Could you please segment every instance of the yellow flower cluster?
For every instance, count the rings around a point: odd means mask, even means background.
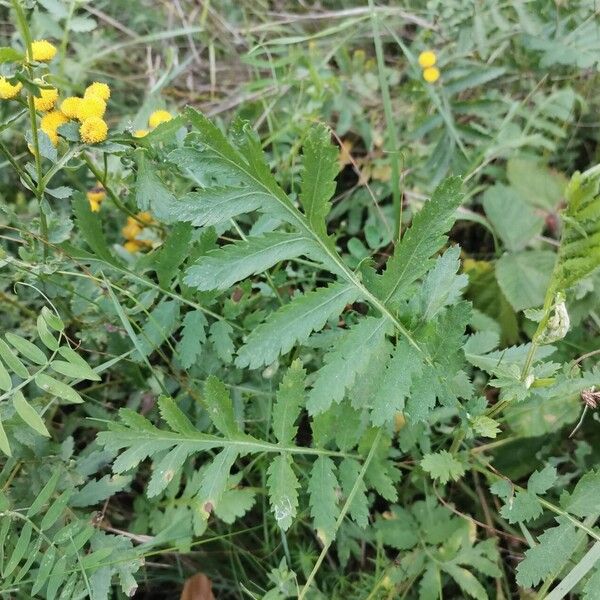
[[[109,87],[106,83],[94,82],[86,88],[83,98],[75,97],[65,98],[60,104],[59,111],[55,108],[58,101],[59,93],[55,87],[49,87],[43,80],[39,79],[34,82],[41,86],[38,95],[33,96],[33,104],[36,110],[46,114],[42,116],[40,128],[50,139],[53,145],[58,145],[58,128],[70,120],[78,120],[81,124],[79,130],[81,139],[84,143],[93,144],[106,140],[108,133],[108,127],[103,118],[111,92]],[[31,45],[30,60],[38,62],[50,62],[57,53],[56,47],[46,40],[35,40]],[[5,77],[0,77],[0,99],[9,100],[16,98],[23,86],[20,82],[14,84]]]
[[[173,118],[172,114],[165,110],[158,110],[153,112],[150,116],[148,120],[148,125],[152,130],[162,123],[169,121]],[[140,129],[133,132],[133,137],[139,138],[144,137],[150,132],[146,129]]]
[[[143,249],[152,248],[152,240],[142,238],[145,227],[156,224],[150,212],[140,212],[134,217],[128,217],[126,225],[122,229],[122,234],[126,241],[123,245],[126,250],[131,253],[136,253]]]
[[[440,70],[436,66],[437,58],[436,53],[430,50],[427,50],[420,53],[418,60],[420,67],[423,69],[422,74],[425,81],[429,83],[434,83],[440,78]]]
[[[97,182],[96,186],[87,192],[87,198],[89,202],[90,208],[92,212],[99,212],[100,210],[101,204],[104,199],[106,195],[105,189],[100,182]]]

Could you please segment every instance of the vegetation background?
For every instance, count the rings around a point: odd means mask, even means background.
[[[597,435],[600,230],[598,197],[600,28],[599,7],[593,0],[416,0],[381,2],[279,0],[0,0],[0,77],[23,88],[0,103],[0,593],[5,598],[269,598],[479,598],[600,598],[600,477]],[[81,95],[94,80],[109,84],[108,140],[87,138],[73,121],[45,129],[39,98],[52,85],[63,98]],[[50,40],[58,50],[52,61],[28,60],[28,38]]]

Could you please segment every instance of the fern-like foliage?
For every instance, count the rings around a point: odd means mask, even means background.
[[[140,207],[179,227],[227,228],[239,217],[244,224],[249,212],[260,211],[270,218],[271,228],[243,232],[241,224],[234,227],[242,239],[206,251],[187,264],[184,283],[212,297],[251,276],[269,281],[268,269],[304,257],[330,278],[326,285],[294,296],[265,317],[234,347],[237,335],[223,319],[210,324],[204,312],[187,312],[178,348],[182,365],[193,362],[208,338],[226,363],[236,351],[235,367],[255,369],[273,364],[281,355],[322,338],[326,349],[322,362],[309,374],[298,360],[286,370],[277,393],[267,440],[247,435],[242,416],[235,412],[228,388],[213,375],[207,379],[201,401],[217,433],[199,431],[172,399],[162,396],[158,407],[169,429],[159,428],[129,409],[121,409],[121,421],[100,434],[98,440],[109,452],[120,453],[112,469],[118,474],[126,473],[148,457],[154,464],[147,492],[150,497],[166,495],[173,478],[203,453],[203,466],[185,492],[191,512],[188,517],[197,533],[203,532],[211,515],[229,511],[227,496],[246,455],[266,455],[268,499],[277,524],[284,530],[292,525],[302,501],[301,489],[308,489],[306,500],[318,535],[326,545],[334,539],[344,500],[350,518],[363,528],[368,520],[371,489],[393,501],[399,473],[387,459],[391,428],[397,414],[405,409],[411,418],[425,420],[438,399],[456,408],[471,390],[457,381],[464,362],[461,347],[470,305],[458,302],[465,279],[457,276],[458,254],[453,249],[447,256],[435,258],[446,242],[461,196],[458,177],[444,182],[414,218],[380,275],[367,263],[356,273],[343,259],[327,223],[339,167],[338,153],[325,126],[314,126],[305,137],[298,204],[277,182],[254,133],[244,122],[234,122],[229,138],[199,112],[188,108],[185,114],[192,129],[183,146],[171,152],[169,159],[196,188],[178,198],[166,188],[148,150],[137,149],[138,179],[136,196]],[[296,445],[297,423],[303,413],[309,415],[313,441],[310,447]],[[311,462],[306,487],[299,478],[298,458]],[[358,302],[368,305],[368,315],[360,316],[347,308]],[[421,278],[428,277],[425,293],[412,294]],[[348,323],[340,328],[339,317],[347,310]]]

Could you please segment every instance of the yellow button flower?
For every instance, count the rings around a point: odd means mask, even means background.
[[[107,138],[108,128],[106,123],[103,119],[93,116],[85,120],[84,120],[79,129],[80,136],[82,141],[88,144],[93,144],[101,142]]]
[[[33,98],[35,109],[41,111],[50,111],[54,107],[56,102],[58,98],[58,90],[55,88],[50,88],[46,89],[40,89],[41,97],[34,96]]]
[[[137,138],[141,138],[146,136],[149,133],[148,130],[144,129],[140,129],[135,131],[134,130],[133,137]]]
[[[430,83],[434,83],[438,80],[440,76],[440,72],[438,68],[434,67],[429,67],[423,70],[423,77],[426,82]]]
[[[0,77],[0,99],[7,100],[15,98],[23,87],[21,82],[17,82],[16,84],[12,84],[4,77]]]
[[[87,192],[87,198],[89,202],[90,208],[92,212],[99,212],[101,204],[104,199],[106,195],[105,191],[102,185],[99,182],[96,186]]]
[[[79,107],[82,100],[81,98],[72,96],[66,98],[61,102],[60,106],[60,110],[70,119],[77,119]]]
[[[155,223],[151,213],[147,211],[145,211],[137,214],[137,219],[146,225],[150,225]]]
[[[418,60],[419,64],[423,70],[434,66],[437,61],[437,57],[434,51],[428,50],[420,53]]]
[[[99,82],[94,82],[85,89],[84,97],[91,95],[97,96],[98,97],[105,101],[108,101],[111,95],[111,91],[109,86],[105,83]]]
[[[127,252],[134,254],[133,253],[139,252],[144,246],[144,245],[141,241],[135,240],[128,240],[123,246]]]
[[[134,240],[138,234],[142,231],[142,227],[140,225],[137,220],[132,217],[128,217],[127,224],[122,228],[121,232],[124,238],[128,240]]]
[[[56,54],[57,50],[55,46],[43,38],[42,40],[37,40],[32,42],[32,60],[40,62],[48,62],[52,60]]]
[[[68,122],[68,118],[59,110],[52,110],[44,115],[42,119],[41,118],[40,128],[45,131],[51,130],[56,131],[62,125]]]
[[[164,110],[157,110],[152,113],[149,118],[148,123],[151,128],[154,128],[163,123],[171,120],[173,117],[168,111]]]
[[[77,119],[82,122],[91,117],[101,118],[104,116],[106,109],[106,104],[104,100],[97,96],[91,94],[80,100],[77,110]]]

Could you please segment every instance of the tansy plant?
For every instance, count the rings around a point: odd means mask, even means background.
[[[0,339],[0,448],[8,465],[0,470],[0,592],[28,597],[108,599],[114,581],[128,597],[135,593],[144,556],[189,552],[194,546],[218,541],[246,535],[252,547],[269,548],[280,566],[269,573],[268,599],[341,597],[326,570],[341,572],[352,562],[375,564],[371,598],[503,598],[500,540],[506,538],[525,556],[516,569],[516,583],[525,596],[535,587],[541,599],[560,577],[563,596],[578,585],[584,600],[594,600],[599,590],[597,508],[600,472],[582,468],[585,447],[564,475],[542,447],[538,468],[518,472],[519,486],[504,475],[497,450],[507,445],[517,456],[533,453],[525,439],[535,427],[543,441],[596,401],[599,372],[564,360],[580,286],[586,286],[600,264],[600,168],[574,174],[566,189],[547,287],[522,316],[530,336],[517,345],[501,349],[497,324],[468,300],[474,284],[462,269],[463,249],[452,241],[464,199],[479,191],[455,175],[444,180],[416,206],[406,206],[396,186],[395,226],[380,254],[353,255],[336,193],[343,159],[329,127],[313,122],[293,141],[293,176],[284,177],[250,123],[236,117],[227,129],[191,107],[176,116],[163,109],[151,113],[146,129],[108,134],[105,117],[112,90],[105,82],[92,82],[80,96],[63,96],[51,71],[56,47],[44,40],[32,41],[21,2],[12,0],[24,47],[1,50],[8,66],[0,85],[8,125],[30,144],[34,161],[23,164],[0,142],[0,150],[39,205],[40,232],[27,225],[16,250],[1,256],[36,311],[13,300],[20,333],[7,332]],[[426,82],[418,88],[435,97],[440,76],[435,52],[426,50],[408,64]],[[58,220],[54,200],[69,200],[75,221],[71,227],[49,229],[47,219]],[[78,192],[66,186],[50,187],[59,172],[68,184],[80,168],[90,180]],[[482,498],[482,515],[468,513],[465,499]],[[124,504],[135,507],[132,520],[124,518]],[[535,539],[532,523],[545,530]],[[29,132],[20,130],[27,116]]]

